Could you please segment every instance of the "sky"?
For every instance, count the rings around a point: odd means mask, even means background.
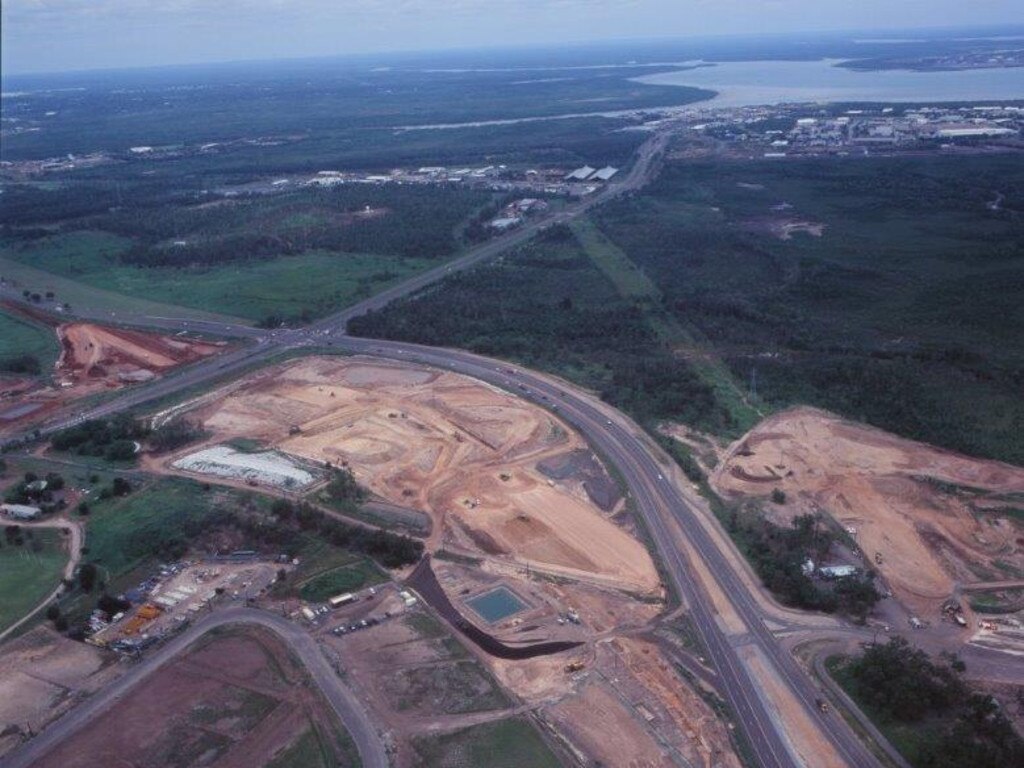
[[[0,61],[5,75],[23,73],[400,51],[491,47],[638,38],[840,30],[874,30],[1024,23],[1023,0],[510,0],[171,0],[0,0]]]

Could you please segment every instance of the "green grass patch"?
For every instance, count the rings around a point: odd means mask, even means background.
[[[403,623],[418,634],[421,638],[428,639],[438,638],[447,636],[447,631],[443,625],[431,615],[423,612],[422,611],[403,617]]]
[[[357,751],[354,755],[346,755],[344,762],[338,763],[333,750],[318,728],[311,723],[308,728],[301,733],[296,740],[274,759],[266,765],[266,768],[345,768],[358,765]]]
[[[93,511],[88,519],[87,531],[88,561],[95,563],[112,577],[124,574],[153,558],[171,560],[183,556],[192,540],[198,537],[216,518],[218,508],[223,504],[244,503],[268,507],[267,499],[253,494],[246,494],[214,487],[204,491],[204,485],[190,480],[170,478],[149,483],[126,497],[91,503]]]
[[[76,232],[65,235],[57,235],[28,243],[0,242],[0,273],[9,280],[15,280],[24,288],[42,294],[51,290],[59,302],[71,304],[71,309],[84,308],[111,313],[111,319],[116,321],[118,314],[173,316],[199,320],[238,321],[224,314],[196,309],[184,311],[179,307],[150,298],[156,295],[143,292],[133,296],[119,292],[113,272],[109,280],[104,278],[105,269],[113,269],[119,248],[123,247],[123,240],[105,233]]]
[[[76,305],[135,313],[182,316],[182,312],[172,307],[188,308],[185,317],[205,318],[229,316],[255,322],[269,316],[298,317],[305,312],[318,317],[370,296],[439,263],[435,260],[409,257],[312,251],[298,255],[200,268],[146,267],[123,264],[118,257],[126,246],[125,240],[105,233],[75,232],[0,247],[0,273],[12,272],[22,284],[38,290],[55,290],[60,300]]]
[[[526,719],[518,717],[479,725],[448,734],[417,738],[413,743],[424,764],[436,768],[468,768],[485,765],[489,768],[559,768],[560,762],[535,729]]]
[[[358,562],[332,569],[309,578],[298,585],[300,598],[312,602],[323,602],[332,597],[342,593],[356,591],[368,586],[381,583],[387,579],[372,563],[361,558]]]
[[[38,605],[60,582],[68,556],[62,542],[64,536],[61,531],[50,529],[23,529],[26,538],[22,545],[15,545],[0,538],[0,632],[15,623]]]
[[[55,333],[48,327],[12,315],[0,309],[0,374],[2,374],[4,361],[27,355],[38,361],[41,372],[45,373],[50,371],[60,352]],[[3,274],[3,268],[0,264],[0,274]]]

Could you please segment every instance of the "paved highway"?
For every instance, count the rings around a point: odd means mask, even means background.
[[[546,225],[565,222],[616,194],[641,187],[651,176],[668,136],[658,133],[644,144],[632,171],[619,183],[563,211],[475,249],[463,257],[305,328],[261,333],[244,326],[223,329],[227,335],[255,336],[255,344],[195,365],[146,386],[130,389],[115,399],[76,415],[61,417],[43,427],[44,435],[85,419],[108,415],[232,375],[286,352],[313,346],[331,346],[339,351],[421,363],[458,371],[554,407],[621,471],[671,579],[685,601],[721,680],[721,689],[762,764],[768,768],[802,765],[760,686],[742,662],[737,649],[719,625],[714,607],[677,541],[680,528],[749,629],[747,642],[755,644],[811,721],[815,722],[843,760],[850,766],[873,766],[879,763],[840,718],[819,715],[815,702],[817,692],[808,676],[774,638],[750,589],[701,523],[700,513],[665,475],[668,462],[633,423],[591,395],[520,368],[514,377],[506,372],[507,364],[458,351],[348,337],[344,331],[350,318],[381,307],[455,271],[479,264],[526,240]],[[182,330],[189,324],[167,320],[159,327]],[[145,326],[145,317],[133,321]]]
[[[29,768],[60,743],[99,716],[137,684],[184,650],[204,634],[216,628],[232,624],[257,625],[268,629],[281,636],[307,669],[356,744],[363,768],[388,768],[389,762],[382,740],[358,699],[342,682],[309,633],[294,623],[280,616],[249,608],[235,607],[213,613],[149,655],[119,679],[74,708],[0,763],[5,768]]]

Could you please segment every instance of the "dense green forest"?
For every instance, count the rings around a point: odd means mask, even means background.
[[[758,396],[772,406],[810,402],[903,435],[980,456],[1024,463],[1024,227],[1024,166],[1003,156],[747,162],[672,163],[643,194],[603,207],[596,216],[601,227],[661,289],[665,307],[731,366],[736,378],[749,386],[755,376]],[[786,224],[823,226],[820,237],[796,230],[784,238]],[[1004,203],[990,206],[1000,192]]]
[[[1024,742],[991,696],[974,692],[962,678],[965,667],[957,658],[949,657],[936,661],[901,637],[893,637],[885,644],[869,644],[861,655],[848,660],[830,659],[831,671],[915,768],[1001,768],[1024,763]]]
[[[1024,462],[1024,243],[1024,170],[1002,157],[799,161],[782,165],[760,162],[670,163],[658,180],[642,193],[600,208],[595,217],[603,233],[657,290],[626,300],[585,256],[569,231],[559,230],[499,263],[454,278],[352,325],[353,333],[463,346],[556,370],[596,389],[643,420],[670,418],[722,433],[735,425],[720,393],[694,372],[693,358],[654,333],[668,313],[708,356],[725,361],[737,386],[766,408],[809,402],[906,436],[980,456]],[[803,231],[780,237],[785,222],[822,227],[820,238]],[[1001,207],[991,209],[995,189],[1004,195]]]

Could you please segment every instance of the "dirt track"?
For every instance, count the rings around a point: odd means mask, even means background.
[[[921,615],[936,616],[938,605],[956,591],[957,584],[996,578],[1002,573],[996,562],[1024,569],[1020,530],[1014,522],[997,514],[1003,495],[1024,493],[1024,469],[993,461],[974,459],[915,442],[811,408],[796,408],[770,417],[729,448],[711,479],[717,491],[730,498],[767,497],[775,487],[785,491],[788,501],[785,505],[765,504],[775,517],[785,520],[809,511],[825,510],[841,524],[855,531],[855,539],[870,561],[879,556],[878,568],[901,601]]]

